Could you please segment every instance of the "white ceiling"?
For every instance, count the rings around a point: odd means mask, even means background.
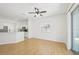
[[[53,15],[56,15],[65,13],[69,5],[69,3],[62,3],[64,4],[60,3],[0,3],[0,17],[3,17],[13,19],[21,20],[25,20],[29,17],[27,16],[35,16],[33,15],[29,15],[28,12],[33,11],[34,11],[34,7],[36,7],[40,9],[41,10],[45,10],[48,12],[44,14],[43,13],[44,17],[45,17]]]

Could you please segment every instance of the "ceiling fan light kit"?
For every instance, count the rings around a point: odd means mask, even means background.
[[[27,12],[30,14],[35,14],[34,17],[39,16],[37,15],[42,16],[43,16],[42,13],[46,13],[48,11],[41,11],[37,8],[35,6],[34,10],[36,11],[32,12]]]

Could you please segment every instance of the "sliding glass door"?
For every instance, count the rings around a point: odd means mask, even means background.
[[[79,52],[79,6],[77,6],[77,7],[71,14],[72,19],[71,17],[71,19],[72,23],[71,21],[72,25],[71,27],[73,28],[71,29],[72,31],[72,50],[76,52]]]

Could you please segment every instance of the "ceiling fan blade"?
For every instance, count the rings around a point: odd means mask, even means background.
[[[35,12],[27,12],[30,14],[35,14]]]
[[[46,13],[48,11],[42,11],[39,13]]]

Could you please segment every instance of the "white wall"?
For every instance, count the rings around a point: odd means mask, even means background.
[[[67,36],[66,37],[67,33],[67,29],[66,24],[67,26],[67,21],[65,15],[59,15],[55,16],[51,16],[46,18],[41,19],[43,18],[39,19],[41,18],[35,18],[37,19],[33,18],[35,19],[29,19],[29,26],[28,24],[29,30],[29,37],[32,38],[38,38],[42,39],[51,40],[62,42],[66,42]],[[50,24],[50,28],[46,31],[43,27],[45,24]]]
[[[14,31],[14,24],[17,22],[13,21],[12,21],[8,19],[2,18],[0,16],[0,26],[8,26],[11,32]]]

